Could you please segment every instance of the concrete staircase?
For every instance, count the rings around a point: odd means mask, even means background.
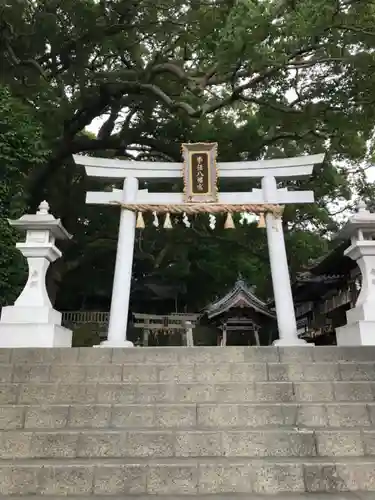
[[[214,348],[63,349],[28,349],[0,350],[0,496],[58,497],[65,494],[72,498],[90,495],[109,498],[168,496],[178,498],[211,496],[226,500],[246,494],[251,499],[280,493],[282,499],[311,498],[307,493],[335,493],[334,498],[375,498],[375,348],[304,347],[287,349],[238,347]]]

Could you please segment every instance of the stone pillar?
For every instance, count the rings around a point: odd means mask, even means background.
[[[343,346],[375,345],[375,242],[373,238],[375,234],[375,214],[368,211],[363,203],[361,203],[357,214],[350,219],[340,232],[337,237],[351,240],[351,245],[345,250],[344,254],[353,260],[357,262],[362,274],[362,288],[354,308],[346,312],[347,320],[347,324],[336,329],[337,345]]]
[[[293,346],[304,345],[307,343],[298,337],[296,320],[288,266],[281,216],[276,218],[273,214],[267,213],[265,218],[271,271],[279,335],[279,339],[273,343],[279,346]],[[265,203],[277,203],[277,187],[275,177],[264,177],[262,180],[262,189]]]
[[[127,340],[127,329],[130,295],[133,259],[135,237],[136,215],[133,211],[121,209],[116,260],[115,265],[114,277],[107,340],[100,344],[104,347],[133,347],[133,343]],[[138,190],[138,179],[131,177],[125,179],[123,187],[122,203],[135,203]]]
[[[222,329],[222,333],[223,333],[221,345],[222,347],[226,347],[227,343],[227,325],[226,321],[223,325]]]
[[[40,204],[37,214],[23,216],[17,220],[9,220],[10,225],[26,231],[26,241],[15,245],[27,259],[29,271],[28,280],[22,292],[14,304],[3,308],[0,323],[0,347],[70,347],[72,342],[72,331],[61,326],[61,313],[53,309],[47,292],[45,280],[47,271],[50,264],[63,255],[55,245],[55,239],[67,239],[71,237],[63,227],[59,219],[55,219],[49,212],[49,204],[45,201]]]
[[[145,328],[143,331],[143,347],[147,347],[149,343],[149,335],[150,331],[149,330]]]
[[[191,321],[187,321],[185,322],[186,330],[186,343],[187,347],[193,347],[194,345],[193,329],[193,325]]]
[[[259,329],[259,327],[258,326],[254,326],[254,336],[256,344],[256,346],[260,346]]]

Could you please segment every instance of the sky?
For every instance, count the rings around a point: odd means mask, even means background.
[[[367,177],[370,182],[375,182],[375,165],[367,170]]]

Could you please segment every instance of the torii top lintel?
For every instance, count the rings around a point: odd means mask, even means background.
[[[128,177],[134,177],[140,179],[168,179],[181,178],[182,174],[182,163],[134,161],[93,157],[81,155],[72,155],[76,164],[84,166],[88,176],[106,179],[124,179]],[[267,176],[274,177],[279,179],[292,177],[299,178],[307,176],[312,173],[314,165],[321,164],[324,160],[325,154],[317,154],[289,158],[273,159],[252,161],[218,162],[217,165],[218,176],[222,178],[261,178]]]

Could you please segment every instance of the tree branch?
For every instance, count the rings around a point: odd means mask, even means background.
[[[198,112],[188,104],[189,103],[176,101],[169,96],[159,87],[153,84],[139,84],[140,89],[147,91],[153,94],[166,105],[172,110],[181,109],[186,112],[190,116],[194,116]]]
[[[296,104],[300,102],[300,99],[297,99],[291,102],[289,106],[285,106],[279,103],[267,101],[263,99],[259,99],[254,97],[249,97],[241,95],[239,99],[245,102],[250,102],[264,107],[268,107],[275,110],[275,111],[279,111],[285,113],[300,114],[303,112],[300,110],[292,108]]]
[[[188,81],[189,77],[185,71],[180,67],[173,63],[168,62],[166,63],[160,64],[156,64],[155,66],[151,68],[151,74],[153,75],[157,75],[157,74],[166,72],[175,75],[179,80],[184,81]]]
[[[111,107],[111,111],[109,117],[104,123],[101,127],[98,133],[98,139],[101,140],[110,137],[110,136],[114,129],[116,121],[118,117],[121,110],[123,104],[121,100],[119,100],[114,103],[113,103]]]

